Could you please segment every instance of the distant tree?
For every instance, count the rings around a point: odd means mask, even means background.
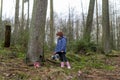
[[[111,49],[116,49],[117,45],[116,47],[117,42],[116,38],[117,38],[116,32],[117,34],[116,28],[117,30],[116,20],[117,22],[116,17],[116,11],[115,4],[115,0],[114,0],[110,6],[109,5],[109,10],[110,14],[109,12],[110,16],[110,36],[111,40],[110,38],[111,45]]]
[[[87,17],[86,26],[84,30],[83,37],[83,39],[87,41],[88,42],[90,42],[91,34],[92,25],[93,19],[94,10],[95,0],[90,0],[88,13]]]
[[[27,8],[28,8],[27,11],[27,23],[25,27],[25,34],[24,39],[25,37],[24,41],[24,45],[27,47],[29,35],[29,25],[30,21],[29,16],[30,12],[29,14],[30,10],[29,12],[30,8],[29,10],[30,6],[30,2],[29,1],[31,0],[27,0],[27,5],[28,3]]]
[[[96,23],[97,27],[96,25],[97,29],[96,34],[96,39],[98,45],[99,35],[99,29],[98,16],[98,0],[96,0]]]
[[[3,34],[2,30],[3,32],[2,23],[2,12],[3,4],[3,0],[0,1],[1,2],[0,7],[0,40],[2,37],[2,32]]]
[[[85,24],[86,20],[85,22],[85,16],[83,6],[82,0],[80,0],[81,2],[82,15],[82,23],[81,32],[82,30],[81,38],[83,38],[83,33],[85,26],[86,22]]]
[[[34,63],[34,62],[42,60],[44,56],[43,49],[44,44],[45,32],[45,26],[46,18],[47,4],[48,0],[34,0],[33,10],[31,23],[30,28],[30,36],[29,41],[28,45],[29,43],[28,47],[27,56],[26,60],[27,58],[30,62]]]
[[[119,23],[118,30],[119,30],[118,35],[118,50],[120,50],[120,25]]]
[[[54,18],[53,14],[54,16],[53,9],[53,0],[50,0],[50,43],[51,49],[54,43]]]
[[[0,7],[0,26],[1,28],[2,16],[2,12],[3,4],[3,0],[0,1],[1,2]]]
[[[75,31],[76,35],[75,33],[76,37],[77,41],[79,38],[79,20],[77,18],[76,22]]]
[[[29,0],[28,1],[28,7],[27,16],[28,14],[27,19],[27,25],[26,27],[28,30],[29,26],[29,8],[30,4]]]
[[[2,18],[2,12],[3,4],[3,0],[0,1],[1,2],[0,7],[0,21]]]
[[[73,26],[74,28],[74,8],[70,8],[69,6],[69,12],[67,25],[67,37],[68,43],[73,41],[74,39]]]
[[[29,25],[29,16],[30,12],[29,14],[30,10],[29,12],[30,8],[30,0],[23,0],[22,3],[22,7],[23,5],[22,9],[23,7],[22,12],[22,16],[24,19],[24,5],[23,4],[26,3],[27,3],[27,21],[26,28],[28,31]],[[23,3],[23,2],[24,2],[25,3]],[[23,22],[24,22],[24,21],[23,20]]]
[[[15,25],[13,35],[13,44],[16,44],[18,40],[18,35],[19,23],[19,0],[16,0],[15,13]]]
[[[24,27],[24,0],[22,0],[22,16],[21,27]]]
[[[26,1],[22,0],[22,12],[20,21],[21,23],[20,22],[20,27],[18,31],[19,35],[18,33],[19,38],[18,36],[19,40],[19,42],[17,42],[21,45],[25,45],[23,43],[24,41],[24,37],[26,37],[22,35],[25,35],[24,27],[25,25],[25,20],[24,16],[25,18],[24,13],[24,2]]]
[[[113,21],[110,21],[110,35],[111,33],[110,38],[111,38],[110,41],[112,50],[113,49],[115,48],[114,39],[115,35],[114,37],[114,32]]]
[[[10,47],[10,43],[11,35],[11,25],[6,25],[5,28],[5,38],[4,47]]]
[[[109,17],[109,1],[107,0],[102,0],[102,25],[103,33],[102,37],[103,41],[103,48],[105,53],[109,53],[111,50],[110,37],[110,30]]]

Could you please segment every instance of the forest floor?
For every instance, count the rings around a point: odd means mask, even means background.
[[[88,56],[83,55],[79,55],[75,54],[69,52],[67,56],[71,64],[72,68],[70,69],[64,68],[60,68],[59,63],[59,61],[55,61],[51,60],[51,56],[50,58],[51,52],[48,58],[48,55],[43,65],[39,68],[37,68],[37,69],[32,66],[28,66],[24,63],[22,55],[17,56],[17,59],[16,56],[17,53],[13,52],[13,50],[9,49],[0,49],[0,80],[120,80],[120,52],[114,51],[113,52],[111,57],[111,55],[107,56],[102,54],[93,54]]]

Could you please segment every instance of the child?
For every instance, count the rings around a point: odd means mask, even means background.
[[[59,54],[61,62],[61,66],[63,69],[65,62],[67,67],[69,69],[71,69],[70,63],[68,61],[66,57],[66,47],[67,41],[65,37],[64,37],[62,32],[57,32],[57,34],[56,34],[58,38],[57,41],[57,43],[54,54]]]

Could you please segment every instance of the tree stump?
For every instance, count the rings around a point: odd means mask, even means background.
[[[5,38],[4,47],[10,47],[10,43],[11,33],[11,26],[10,25],[6,25],[5,28]]]

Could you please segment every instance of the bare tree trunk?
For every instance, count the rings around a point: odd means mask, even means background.
[[[2,12],[3,4],[3,0],[0,1],[1,2],[0,7],[0,28],[2,25]]]
[[[115,19],[115,36],[117,39],[115,41],[114,39],[115,47],[114,49],[117,49],[118,40],[118,27],[117,23],[118,19],[117,21],[118,17],[117,13],[115,9],[118,7],[116,7],[117,3],[116,5],[116,0],[114,2],[114,13],[115,17],[114,15]]]
[[[118,40],[118,48],[120,51],[120,23],[119,26],[119,30],[118,28],[119,32],[118,35],[119,33]]]
[[[79,38],[79,20],[76,20],[76,30],[75,28],[76,36],[77,41]]]
[[[10,43],[11,31],[11,26],[10,25],[6,25],[5,28],[6,28],[5,33],[5,40],[4,47],[10,47]]]
[[[116,14],[115,10],[115,6],[113,6],[111,18],[112,17],[111,21],[112,19],[112,23],[111,30],[112,28],[111,32],[111,34],[112,40],[111,38],[112,42],[111,40],[112,46],[111,44],[111,49],[116,49],[116,36],[117,38],[116,33],[116,25],[117,27],[116,22],[116,17],[115,19]],[[115,0],[113,2],[113,4],[115,4]],[[112,6],[112,5],[111,4],[111,6]]]
[[[1,0],[0,9],[0,40],[2,40],[2,36],[4,35],[2,35],[3,33],[2,20],[2,12],[3,4],[3,0]]]
[[[22,29],[24,26],[24,0],[22,0],[22,16],[21,27]]]
[[[18,40],[18,35],[19,23],[19,0],[16,0],[15,13],[15,25],[13,35],[14,35],[13,38],[13,44],[16,44]]]
[[[117,25],[117,45],[116,44],[117,48],[116,46],[117,50],[119,50],[119,25]],[[117,22],[115,23],[117,24]],[[116,18],[117,18],[117,17],[116,16]]]
[[[113,49],[115,44],[114,43],[114,31],[113,26],[113,22],[111,20],[110,25],[110,32],[111,36],[110,34],[111,38],[110,36],[111,40],[110,38],[111,48]]]
[[[97,45],[99,41],[98,42],[99,38],[99,29],[98,16],[98,1],[96,0],[96,18],[97,30],[96,35]]]
[[[54,42],[54,21],[53,14],[54,16],[53,9],[53,0],[50,0],[50,45],[52,49]]]
[[[18,33],[19,37],[18,40],[20,45],[24,45],[24,37],[26,37],[22,35],[25,35],[24,26],[24,22],[25,24],[24,19],[24,4],[25,0],[22,0],[22,12],[21,17],[22,15],[20,27],[18,32],[19,34]]]
[[[30,3],[29,5],[29,0],[28,1],[28,9],[27,14],[28,12],[27,20],[27,24],[26,29],[29,29],[29,9]]]
[[[49,34],[51,33],[49,33],[50,29],[49,31],[50,27],[50,22],[48,18],[47,17],[45,29],[46,34],[45,32],[45,37],[46,41],[45,39],[46,42],[44,42],[48,45],[47,46],[51,47],[50,44],[50,38]]]
[[[105,53],[109,53],[111,51],[110,38],[111,40],[110,35],[110,30],[109,17],[109,4],[108,0],[102,0],[102,21],[103,33],[103,37],[102,35],[103,39],[103,48]]]
[[[73,30],[74,23],[73,22],[73,18],[74,14],[73,16],[74,12],[73,14],[74,10],[75,9],[71,9],[69,6],[69,16],[67,25],[68,29],[67,35],[68,45],[70,41],[71,43],[74,39]]]
[[[3,4],[3,0],[0,1],[1,2],[0,7],[0,20],[2,20],[2,12]]]
[[[89,7],[89,9],[87,17],[86,26],[84,30],[83,39],[87,41],[88,42],[90,42],[91,34],[92,25],[93,19],[94,10],[95,0],[90,0]]]
[[[29,1],[31,0],[27,0],[28,3],[27,8],[28,6],[27,13],[27,22],[25,30],[26,39],[25,37],[26,41],[25,39],[26,43],[25,41],[26,46],[25,44],[26,48],[28,44],[29,32],[29,24],[30,20],[29,19],[29,13],[30,15],[29,11],[30,3]]]
[[[82,30],[80,31],[84,32],[85,26],[85,18],[84,13],[82,0],[81,0],[81,4],[82,12],[82,20],[83,18],[82,23],[83,26],[81,28]],[[81,36],[82,36],[83,39],[83,32]]]
[[[119,23],[118,18],[118,14],[116,10],[115,10],[117,7],[117,5],[116,0],[115,0],[114,7],[115,17],[115,22],[116,20],[115,25],[116,25],[116,29],[115,33],[116,31],[116,36],[117,40],[115,40],[116,45],[115,43],[116,46],[116,49],[119,50],[119,43],[118,45],[119,41],[119,25],[118,21]]]
[[[33,8],[32,19],[31,23],[30,27],[31,25],[30,29],[31,27],[30,32],[30,36],[28,48],[27,55],[27,59],[29,59],[29,61],[33,63],[37,61],[40,61],[43,57],[44,53],[43,52],[44,40],[45,34],[44,36],[45,32],[45,26],[46,18],[47,4],[48,1],[46,0],[34,0],[34,4]]]

